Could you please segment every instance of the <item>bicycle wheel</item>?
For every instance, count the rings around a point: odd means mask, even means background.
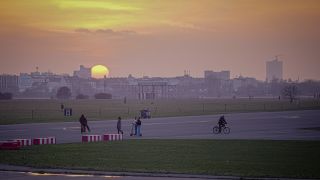
[[[215,126],[213,129],[213,133],[215,134],[218,134],[219,132],[219,127]]]
[[[223,130],[224,134],[229,134],[230,132],[230,128],[229,127],[225,127]]]

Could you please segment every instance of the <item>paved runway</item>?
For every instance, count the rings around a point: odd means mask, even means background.
[[[99,175],[94,175],[74,174],[63,174],[45,173],[39,174],[41,173],[23,172],[4,171],[0,171],[0,180],[44,180],[42,179],[49,180],[75,180],[73,179],[82,180],[109,180],[107,179],[114,180],[162,180],[160,179],[169,180],[201,180],[201,178],[195,178],[165,177],[152,177],[132,176],[119,176]],[[208,178],[202,178],[204,179],[202,180],[206,179]]]
[[[267,112],[251,113],[225,114],[228,125],[231,129],[231,133],[227,135],[223,134],[216,135],[212,133],[212,127],[216,125],[220,115],[197,116],[177,117],[173,117],[146,119],[142,119],[142,129],[143,137],[130,137],[131,123],[134,120],[123,120],[122,125],[125,133],[124,138],[127,139],[134,138],[157,139],[259,139],[282,140],[320,140],[320,110],[308,110],[304,111]],[[17,138],[30,138],[52,136],[56,137],[58,143],[81,142],[80,126],[78,121],[74,122],[54,123],[23,124],[17,125],[0,125],[0,140],[5,140]],[[116,133],[116,120],[100,121],[89,121],[89,125],[92,130],[90,134]]]

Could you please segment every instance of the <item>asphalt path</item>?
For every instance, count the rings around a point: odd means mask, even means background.
[[[320,140],[320,110],[306,110],[304,111],[265,112],[251,113],[246,113],[226,114],[225,117],[231,130],[230,134],[213,134],[212,129],[217,123],[220,115],[195,116],[177,117],[170,117],[146,119],[142,119],[142,137],[130,137],[130,133],[132,125],[133,119],[127,120],[122,120],[122,127],[124,131],[124,139],[136,139],[140,138],[147,139],[256,139],[279,140]],[[58,143],[66,143],[81,142],[80,124],[77,120],[76,122],[46,123],[7,125],[0,125],[0,140],[6,140],[18,138],[33,138],[40,137],[55,136]],[[117,133],[116,120],[107,120],[93,121],[88,118],[88,123],[91,129],[90,134],[94,134],[101,135],[107,133]]]
[[[75,180],[73,179],[80,180],[150,180],[158,180],[162,179],[167,180],[201,180],[201,178],[191,178],[169,177],[157,177],[129,176],[122,176],[98,175],[76,174],[72,174],[42,173],[24,172],[4,171],[0,171],[0,180],[41,180],[45,179],[46,180]],[[208,178],[204,178],[202,179],[206,179]]]

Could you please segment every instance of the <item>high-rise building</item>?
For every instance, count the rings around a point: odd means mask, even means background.
[[[271,61],[267,61],[266,64],[266,81],[269,82],[273,80],[282,80],[283,78],[283,62],[278,60],[277,56],[276,59]]]

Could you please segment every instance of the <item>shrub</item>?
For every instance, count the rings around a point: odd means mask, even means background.
[[[78,94],[76,97],[76,99],[89,99],[89,96],[87,95],[82,94]]]
[[[4,93],[1,93],[0,91],[0,100],[8,100],[12,99],[13,95],[13,94],[8,92]]]
[[[65,86],[64,86],[60,88],[59,88],[56,95],[58,97],[56,98],[63,99],[69,99],[71,96],[71,92],[70,88],[69,88]]]
[[[112,99],[112,95],[107,93],[97,93],[99,94],[95,94],[94,98],[95,96],[95,99]]]

